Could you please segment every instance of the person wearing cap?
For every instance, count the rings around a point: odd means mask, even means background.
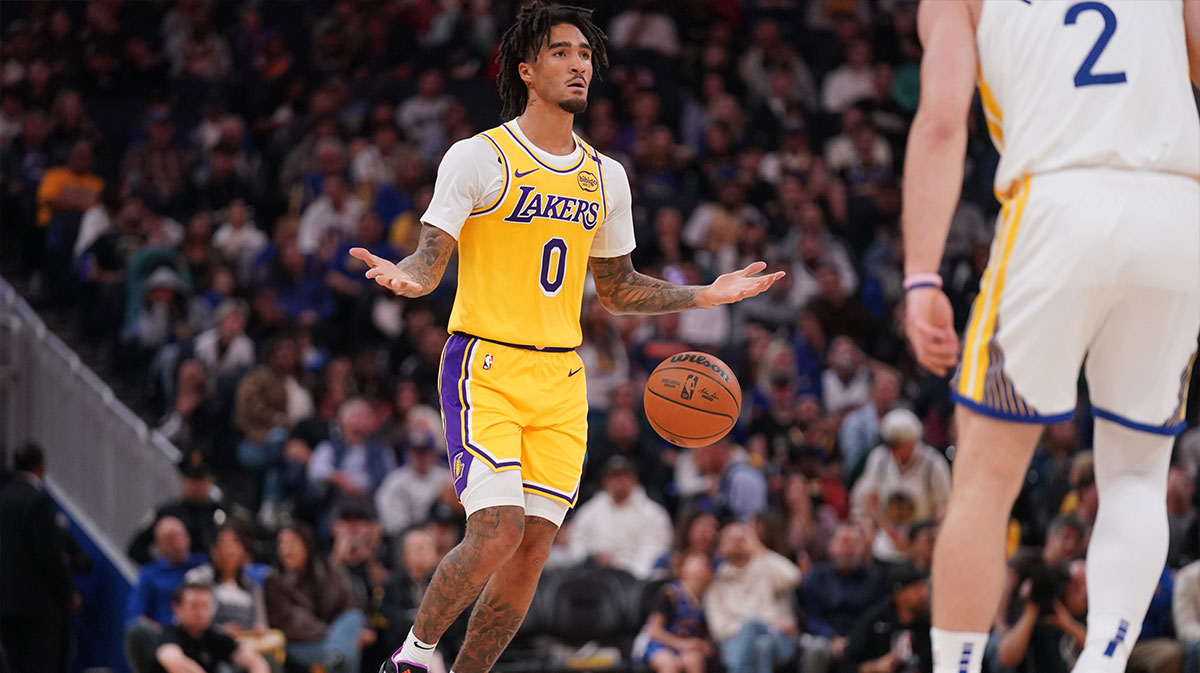
[[[421,513],[428,512],[450,478],[450,473],[440,452],[444,449],[435,435],[422,428],[415,428],[408,433],[406,440],[406,464],[389,472],[375,495],[375,502],[384,531],[388,536],[393,536],[418,523]]]
[[[128,552],[131,559],[140,564],[147,564],[154,558],[153,549],[156,525],[165,518],[174,517],[183,523],[190,537],[190,549],[194,554],[207,551],[206,544],[213,539],[217,530],[226,520],[228,516],[226,509],[219,496],[219,491],[215,491],[213,474],[200,452],[192,451],[185,455],[178,465],[181,497],[162,503],[146,517],[146,523],[130,542]]]
[[[919,519],[941,518],[950,493],[950,470],[944,456],[922,442],[923,426],[915,414],[907,409],[895,409],[885,415],[881,423],[881,445],[875,448],[869,456],[862,476],[854,490],[855,508],[874,523],[878,530],[873,546],[874,555],[878,560],[893,563],[907,560],[907,541],[905,527]]]
[[[846,646],[843,662],[843,671],[858,673],[932,673],[929,573],[909,565],[897,565],[888,572],[889,597],[865,614],[856,624]]]
[[[577,557],[593,559],[598,564],[622,569],[641,579],[648,578],[658,557],[667,551],[671,543],[673,532],[670,516],[662,506],[649,498],[640,484],[635,465],[624,456],[614,456],[605,465],[602,491],[579,507],[571,523],[567,546]]]

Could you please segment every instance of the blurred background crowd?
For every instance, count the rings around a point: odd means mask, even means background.
[[[371,671],[400,644],[435,566],[462,534],[463,518],[449,479],[437,399],[437,371],[457,276],[453,262],[438,290],[419,300],[397,298],[366,280],[350,246],[396,260],[413,250],[441,156],[452,143],[498,124],[495,44],[521,3],[479,0],[5,1],[0,20],[0,255],[4,271],[44,313],[69,316],[83,353],[128,393],[126,401],[182,449],[181,498],[156,509],[127,551],[143,568],[129,608],[126,650],[134,671],[153,672],[162,642],[199,643],[221,658],[254,663],[207,633],[208,623],[278,667]],[[612,316],[588,293],[582,315],[591,435],[580,503],[561,532],[533,612],[500,669],[550,667],[559,643],[616,645],[620,661],[661,671],[929,672],[927,570],[950,485],[954,412],[944,381],[919,370],[904,343],[899,212],[905,140],[918,97],[920,47],[910,0],[597,1],[595,19],[608,32],[611,67],[596,78],[576,132],[627,169],[633,191],[637,269],[679,283],[703,283],[760,258],[789,273],[767,293],[735,305],[654,317]],[[1048,427],[1011,520],[1011,572],[987,661],[991,671],[1068,671],[1086,626],[1084,549],[1097,507],[1084,383],[1079,420]],[[1170,481],[1171,553],[1130,669],[1200,671],[1200,517],[1196,489],[1200,441],[1195,394]],[[681,451],[656,437],[640,410],[644,380],[662,359],[692,348],[716,354],[735,368],[744,392],[741,421],[729,438],[713,446]],[[972,115],[965,179],[941,272],[961,330],[987,261],[997,205],[991,183],[998,158],[978,108]],[[45,461],[31,446],[18,453],[16,485],[37,482]],[[67,614],[70,590],[47,593],[47,614]],[[2,600],[6,626],[34,607]],[[449,662],[462,636],[460,623],[440,645]]]

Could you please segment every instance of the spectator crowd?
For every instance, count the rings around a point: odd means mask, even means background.
[[[394,260],[413,251],[441,156],[451,144],[500,123],[494,83],[497,39],[522,3],[511,0],[329,0],[153,1],[6,2],[0,24],[0,262],[40,309],[67,312],[139,394],[135,402],[183,452],[180,499],[156,508],[128,550],[142,568],[126,617],[125,654],[137,673],[202,669],[372,671],[403,640],[438,561],[459,541],[464,523],[446,465],[436,381],[457,274],[453,261],[439,289],[420,299],[397,298],[366,279],[351,246]],[[765,293],[738,304],[658,316],[612,316],[589,291],[581,311],[590,444],[578,506],[558,536],[550,566],[601,568],[645,586],[641,622],[626,635],[625,656],[658,672],[930,673],[928,568],[951,481],[955,425],[945,381],[920,370],[905,345],[899,214],[906,135],[917,101],[921,49],[910,0],[770,0],[658,2],[597,0],[595,19],[608,33],[611,67],[595,79],[577,133],[625,168],[633,190],[637,269],[674,282],[700,284],[759,259],[788,274]],[[1087,625],[1085,545],[1098,508],[1084,386],[1078,419],[1046,428],[1011,518],[1007,587],[986,660],[992,673],[1070,671]],[[1169,481],[1170,554],[1129,670],[1200,673],[1200,426],[1194,394]],[[665,443],[648,427],[639,402],[647,375],[665,358],[693,348],[713,352],[736,369],[745,397],[738,426],[718,444],[687,450]],[[954,216],[941,274],[961,330],[990,255],[997,155],[978,105],[971,116],[963,196]],[[465,630],[465,618],[442,640],[442,659],[450,662]]]

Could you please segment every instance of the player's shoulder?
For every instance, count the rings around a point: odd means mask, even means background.
[[[442,162],[453,161],[472,161],[490,158],[497,156],[497,152],[493,144],[481,134],[476,134],[453,143],[443,156]]]

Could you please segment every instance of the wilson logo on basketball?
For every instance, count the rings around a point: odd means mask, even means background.
[[[588,171],[579,171],[577,178],[578,184],[585,192],[593,192],[597,190],[599,186],[599,180],[595,175]]]
[[[692,362],[702,367],[706,367],[722,378],[727,383],[731,381],[730,375],[721,367],[702,355],[698,356],[691,353],[684,353],[672,357],[667,361],[672,363],[685,362]]]

